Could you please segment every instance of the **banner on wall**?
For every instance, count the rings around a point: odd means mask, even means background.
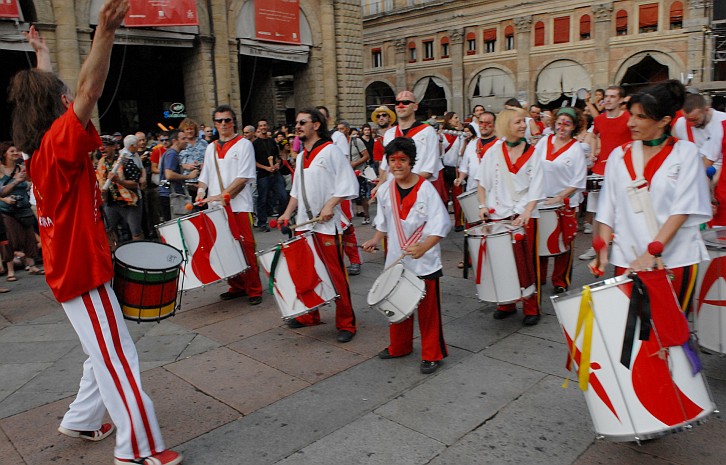
[[[255,14],[256,36],[258,40],[290,44],[300,44],[300,33],[299,0],[255,0]]]
[[[130,7],[124,22],[126,27],[181,26],[198,26],[198,17],[196,4],[196,0],[130,0]]]
[[[0,0],[0,18],[10,18],[17,19],[21,16],[19,14],[19,9],[18,5],[17,0]]]

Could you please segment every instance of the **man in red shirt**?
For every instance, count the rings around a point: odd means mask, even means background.
[[[32,156],[28,161],[28,169],[33,181],[45,262],[46,279],[55,297],[62,305],[88,357],[83,366],[83,374],[78,394],[61,421],[59,432],[70,437],[94,441],[102,440],[113,432],[114,425],[102,422],[107,409],[117,429],[114,464],[175,465],[182,461],[181,455],[165,448],[152,403],[141,387],[138,357],[134,343],[123,320],[118,301],[110,285],[114,272],[101,211],[102,199],[89,153],[101,145],[100,137],[90,120],[107,78],[114,38],[129,8],[129,0],[106,0],[100,11],[91,49],[80,71],[75,95],[52,71],[49,48],[33,26],[26,35],[37,56],[37,69],[19,71],[12,79],[9,96],[13,109],[13,136],[19,148]],[[79,262],[84,267],[81,273],[78,268]]]
[[[593,131],[599,142],[599,153],[593,148],[595,162],[591,172],[602,176],[605,172],[605,165],[610,154],[614,149],[632,140],[628,122],[631,114],[622,106],[625,96],[625,90],[619,86],[610,86],[605,90],[604,105],[605,111],[595,118]],[[593,215],[596,211],[596,206],[592,194],[588,199],[587,210],[585,220],[585,233],[592,233],[594,228],[593,221]],[[595,252],[592,247],[579,256],[579,260],[592,260],[595,256]]]

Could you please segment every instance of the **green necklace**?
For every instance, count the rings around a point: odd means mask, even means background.
[[[643,145],[651,147],[653,147],[661,145],[669,136],[668,134],[663,134],[660,138],[652,140],[644,140],[642,141]]]
[[[522,138],[515,142],[510,142],[506,140],[505,141],[506,145],[511,148],[515,147],[521,144],[522,142],[526,142],[526,138]]]

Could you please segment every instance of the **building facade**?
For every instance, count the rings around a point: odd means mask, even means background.
[[[712,5],[710,0],[629,0],[602,2],[575,0],[528,1],[494,0],[362,0],[363,13],[364,79],[366,105],[369,110],[381,104],[391,104],[396,90],[410,88],[422,102],[422,112],[440,116],[447,110],[467,114],[476,103],[498,112],[505,100],[512,97],[547,107],[560,107],[564,102],[577,104],[577,94],[615,84],[624,86],[630,93],[650,83],[669,78],[679,79],[696,87],[713,79],[713,68],[709,58],[712,54],[708,31]]]
[[[361,49],[362,33],[360,3],[356,0],[299,0],[300,45],[283,45],[257,40],[255,32],[255,0],[196,0],[199,26],[140,28],[121,28],[116,37],[109,76],[96,118],[102,131],[153,130],[161,126],[174,128],[185,115],[209,125],[213,108],[218,104],[230,104],[240,113],[243,124],[255,123],[258,118],[266,117],[273,126],[292,121],[296,109],[324,104],[338,117],[355,121],[364,120]],[[54,68],[61,78],[75,88],[80,67],[89,51],[102,0],[18,0],[21,12],[20,21],[0,19],[0,100],[5,111],[0,112],[0,139],[9,138],[9,112],[6,107],[6,89],[12,74],[35,63],[32,51],[23,40],[22,32],[34,23],[50,47]]]

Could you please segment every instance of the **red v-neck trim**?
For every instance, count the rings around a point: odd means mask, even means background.
[[[391,187],[395,190],[395,200],[396,204],[393,208],[398,208],[400,218],[404,220],[406,219],[417,198],[417,194],[425,179],[421,175],[415,185],[402,201],[400,195],[397,184],[394,179]]]
[[[576,141],[573,137],[569,142],[553,153],[554,147],[554,142],[555,135],[550,135],[547,140],[547,155],[546,157],[547,161],[553,161],[558,158],[561,154],[565,153]]]
[[[517,160],[514,164],[511,161],[505,140],[502,144],[502,149],[508,168],[511,173],[516,174],[527,162],[531,157],[534,152],[534,147],[528,144],[528,147],[525,151]]]
[[[429,126],[427,124],[416,122],[412,127],[407,130],[405,137],[411,138],[424,129]],[[401,126],[396,126],[396,131],[395,133],[396,137],[404,137],[403,132],[400,127]]]
[[[661,150],[649,160],[645,166],[643,176],[650,185],[653,177],[673,150],[676,140],[675,138],[669,136],[669,139]],[[632,154],[632,144],[629,145],[624,155],[624,161],[627,169],[632,180],[636,180],[636,175],[633,163]]]
[[[305,148],[303,152],[304,169],[308,169],[316,157],[322,150],[324,148],[332,144],[332,141],[327,141],[315,147],[309,152]]]
[[[484,145],[482,145],[482,141],[483,141],[481,138],[477,140],[476,153],[479,160],[481,160],[484,155],[498,140],[495,136],[492,139]]]
[[[215,140],[217,157],[220,159],[224,159],[227,153],[242,137],[241,135],[237,135],[231,140],[225,142],[223,146],[219,143],[220,142]]]

